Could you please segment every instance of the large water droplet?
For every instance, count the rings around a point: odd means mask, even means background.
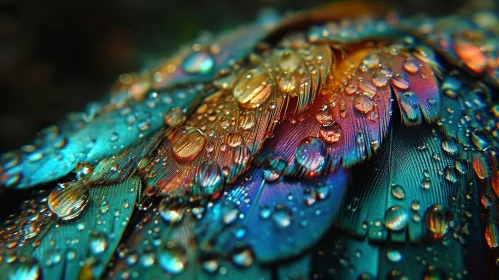
[[[74,183],[65,183],[60,185],[53,190],[50,194],[48,198],[48,205],[51,210],[60,218],[64,220],[69,220],[74,218],[78,216],[85,208],[88,202],[89,198],[89,192],[86,186],[78,181]]]
[[[386,211],[385,216],[385,224],[388,229],[396,231],[404,229],[406,227],[409,217],[407,212],[405,208],[401,206],[392,206]]]
[[[451,211],[446,206],[439,204],[435,204],[427,208],[425,212],[425,217],[426,227],[429,232],[430,236],[434,239],[439,239],[443,237],[448,231],[450,227],[450,223],[455,219]]]
[[[184,204],[182,198],[172,197],[169,197],[162,199],[159,205],[159,213],[162,218],[168,223],[176,223],[181,221],[184,215],[184,209],[185,211]]]
[[[287,164],[287,163],[283,158],[277,157],[272,157],[264,162],[263,169],[263,177],[266,181],[271,182],[279,179],[280,177],[283,173],[286,168]]]
[[[419,68],[418,64],[415,60],[411,59],[407,59],[403,62],[403,66],[406,71],[412,74],[416,74],[419,70]]]
[[[374,108],[375,104],[375,102],[370,98],[364,95],[359,95],[354,98],[354,107],[360,112],[364,113],[364,114],[369,112]]]
[[[235,97],[241,105],[245,107],[252,108],[258,107],[262,105],[262,103],[266,101],[270,95],[272,91],[272,87],[268,73],[264,70],[260,69],[253,69],[246,72],[237,83],[234,88],[233,93]]]
[[[301,141],[301,143],[298,147],[295,152],[295,158],[298,163],[309,170],[317,172],[321,171],[325,164],[326,151],[326,147],[324,142],[318,138],[312,137],[307,137]]]
[[[213,57],[207,50],[202,50],[191,54],[185,58],[181,66],[184,72],[190,74],[207,74],[213,71],[215,65],[215,61]]]
[[[186,161],[190,162],[203,150],[205,143],[205,137],[199,129],[193,127],[189,127],[185,126],[178,129],[174,134],[171,140],[173,152],[176,158],[181,161]]]
[[[378,87],[382,87],[386,85],[388,82],[388,77],[384,74],[380,72],[377,72],[373,74],[372,79],[373,84]]]
[[[186,267],[188,262],[188,258],[187,253],[184,247],[174,242],[168,242],[162,245],[159,249],[158,258],[160,266],[167,272],[174,274],[178,274],[184,271]]]

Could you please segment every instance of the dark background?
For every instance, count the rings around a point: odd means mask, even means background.
[[[59,120],[68,112],[81,110],[87,102],[94,100],[106,93],[115,79],[121,74],[139,69],[144,63],[156,61],[172,52],[181,44],[191,41],[201,31],[207,30],[215,32],[253,20],[263,7],[272,7],[281,12],[308,8],[330,1],[318,0],[220,0],[216,1],[200,0],[163,1],[157,0],[110,0],[106,1],[80,0],[0,0],[0,152],[16,148],[30,141],[38,130]],[[404,13],[428,12],[435,14],[445,14],[472,7],[483,7],[492,6],[492,0],[469,1],[463,0],[419,0],[393,1],[389,5]]]

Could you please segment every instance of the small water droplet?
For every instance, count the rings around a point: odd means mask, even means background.
[[[319,134],[322,140],[323,140],[327,143],[331,144],[336,143],[341,139],[342,133],[342,129],[339,123],[335,122],[330,122],[332,123],[323,124],[320,129]]]
[[[171,127],[176,127],[182,124],[186,119],[186,117],[181,108],[176,107],[171,109],[170,109],[164,118],[166,124]]]
[[[443,150],[452,156],[456,156],[458,154],[458,150],[459,144],[455,137],[450,136],[446,136],[443,140],[441,145],[442,145]]]
[[[255,125],[256,119],[255,113],[254,113],[251,111],[246,111],[240,116],[239,121],[239,127],[244,130],[248,130],[251,129]]]
[[[381,87],[385,86],[388,82],[388,77],[384,74],[380,72],[377,72],[373,74],[372,79],[373,84],[377,87]]]
[[[421,180],[421,186],[423,190],[427,190],[431,187],[432,183],[432,182],[431,178],[428,178],[426,177]]]
[[[390,260],[392,262],[398,262],[402,260],[402,254],[397,250],[391,249],[387,251],[386,255],[389,261]]]
[[[252,265],[254,260],[253,252],[248,248],[243,248],[241,249],[236,249],[236,250],[232,256],[233,263],[241,267],[248,267]]]
[[[285,228],[291,225],[291,216],[292,214],[290,209],[283,205],[279,204],[280,205],[277,205],[273,213],[272,214],[272,219],[279,229],[280,228]]]
[[[398,74],[391,78],[393,79],[391,80],[394,86],[400,89],[404,90],[409,88],[409,81],[405,75],[403,74]]]

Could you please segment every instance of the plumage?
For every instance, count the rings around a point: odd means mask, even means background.
[[[151,69],[122,77],[107,98],[88,106],[87,112],[72,115],[58,127],[43,130],[33,144],[0,156],[0,184],[28,195],[18,212],[5,219],[0,231],[0,278],[53,279],[133,278],[148,279],[384,279],[496,278],[499,238],[498,196],[499,186],[497,80],[498,64],[496,17],[485,20],[477,14],[436,18],[400,18],[380,12],[381,8],[353,2],[286,16],[268,14],[257,21],[217,36],[201,38]]]

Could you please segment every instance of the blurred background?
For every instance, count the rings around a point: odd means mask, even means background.
[[[217,32],[253,20],[262,8],[271,7],[280,12],[310,8],[331,1],[317,0],[219,0],[215,1],[201,0],[109,0],[103,1],[83,0],[0,0],[0,152],[16,148],[30,141],[38,130],[62,119],[67,112],[81,110],[85,104],[105,94],[118,76],[123,73],[137,70],[147,62],[155,61],[173,52],[179,45],[190,41],[203,31]],[[472,8],[495,8],[494,0],[469,1],[465,0],[411,0],[401,1],[391,0],[390,6],[406,14],[425,12],[433,14],[445,14]]]

